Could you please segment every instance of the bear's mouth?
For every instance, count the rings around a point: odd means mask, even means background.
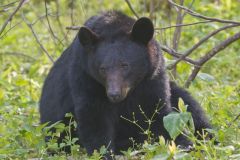
[[[123,88],[122,88],[118,90],[107,90],[107,96],[110,101],[110,102],[114,103],[118,103],[124,100],[127,96],[130,89],[129,87],[125,87]]]
[[[108,95],[108,100],[109,98],[110,102],[114,103],[118,103],[124,100],[126,98],[121,96],[122,97],[109,97]]]

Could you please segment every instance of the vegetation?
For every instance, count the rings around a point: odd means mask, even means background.
[[[77,32],[72,26],[81,26],[87,18],[101,11],[117,9],[135,18],[133,11],[139,16],[150,16],[154,22],[156,30],[155,36],[162,45],[167,62],[170,77],[182,85],[185,84],[204,108],[214,128],[211,132],[215,135],[219,144],[214,145],[214,140],[207,140],[205,136],[202,140],[198,140],[191,135],[193,126],[187,127],[186,123],[192,120],[180,99],[181,112],[165,118],[165,124],[174,139],[178,133],[179,129],[188,133],[194,144],[194,151],[186,152],[181,148],[177,147],[173,142],[166,142],[162,136],[158,142],[151,143],[151,138],[142,145],[133,144],[133,147],[124,153],[125,158],[132,159],[240,159],[240,75],[239,71],[240,61],[240,41],[237,34],[239,34],[240,18],[239,1],[227,0],[196,1],[188,0],[180,0],[175,2],[192,9],[200,14],[191,15],[177,6],[172,1],[158,0],[117,0],[113,1],[107,0],[93,0],[89,1],[83,0],[47,0],[43,1],[31,0],[1,0],[0,5],[0,104],[0,159],[85,159],[99,159],[107,150],[103,146],[100,151],[94,153],[90,158],[86,155],[85,151],[75,144],[76,140],[69,133],[64,144],[57,146],[56,139],[62,130],[68,131],[71,126],[65,126],[59,122],[50,127],[55,127],[58,132],[53,134],[48,132],[49,128],[39,124],[38,103],[43,82],[54,61],[60,56],[62,52],[71,42]],[[235,25],[218,33],[202,44],[187,57],[191,60],[196,60],[210,51],[215,52],[219,43],[221,52],[217,52],[204,63],[187,63],[182,58],[176,66],[176,55],[184,53],[211,32],[227,25]],[[67,146],[71,146],[72,154],[67,156],[61,149]],[[221,43],[235,35],[235,39],[231,45]],[[49,135],[53,138],[47,145],[44,141],[44,135]],[[195,76],[191,76],[193,68],[198,69],[198,64],[202,66]],[[55,154],[51,157],[47,153],[48,149],[54,150]],[[216,17],[218,21],[209,19],[209,17]],[[169,118],[177,120],[170,124]],[[178,126],[176,130],[171,130],[172,126]],[[176,21],[181,27],[174,27]],[[200,24],[192,24],[200,20]],[[146,129],[145,134],[151,135]],[[179,18],[180,13],[185,17]],[[206,20],[201,15],[207,16]],[[221,20],[229,20],[229,23]],[[184,26],[180,24],[191,24]],[[122,156],[117,158],[124,159]]]

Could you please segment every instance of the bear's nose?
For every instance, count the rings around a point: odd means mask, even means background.
[[[117,92],[112,92],[114,93],[108,93],[108,98],[113,102],[119,102],[121,99],[121,94]]]

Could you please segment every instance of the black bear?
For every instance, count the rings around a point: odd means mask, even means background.
[[[89,154],[104,145],[109,147],[113,152],[117,154],[122,150],[127,150],[131,145],[129,138],[132,137],[137,143],[141,143],[147,138],[142,133],[140,129],[122,118],[133,119],[133,112],[138,123],[142,128],[146,128],[147,124],[139,108],[139,105],[149,118],[155,111],[157,105],[161,107],[151,127],[151,131],[155,137],[161,135],[170,140],[170,137],[163,125],[163,117],[173,111],[173,107],[177,107],[178,98],[181,97],[188,106],[188,110],[192,113],[196,131],[211,127],[201,108],[197,102],[191,97],[189,93],[168,80],[165,70],[164,63],[164,59],[157,42],[153,39],[154,27],[150,19],[144,17],[137,20],[132,19],[120,12],[114,11],[110,11],[90,18],[86,22],[80,29],[72,44],[66,49],[54,65],[46,79],[42,92],[40,103],[40,111],[41,123],[50,122],[49,125],[58,121],[62,121],[67,124],[68,122],[65,118],[65,114],[69,112],[73,114],[77,124],[77,129],[76,133],[71,133],[79,137],[79,143],[86,149]],[[176,140],[177,144],[185,146],[192,144],[185,137],[180,135]]]

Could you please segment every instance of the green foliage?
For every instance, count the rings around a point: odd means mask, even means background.
[[[184,132],[184,131],[187,127],[189,122],[190,123],[191,129],[192,131],[196,130],[194,128],[193,120],[190,112],[187,112],[187,106],[185,106],[183,101],[180,97],[178,104],[180,112],[174,112],[170,114],[169,114],[163,118],[164,127],[165,127],[169,134],[172,139],[175,140],[177,136]]]
[[[135,17],[125,2],[121,0],[111,1],[107,0],[103,1],[95,0],[88,1],[84,0],[78,0],[74,1],[73,10],[73,19],[71,19],[71,6],[70,1],[64,0],[48,0],[49,21],[53,31],[58,40],[51,34],[45,15],[44,1],[33,0],[27,2],[13,18],[0,37],[0,155],[0,159],[26,159],[39,158],[52,160],[71,159],[100,159],[106,151],[105,147],[101,148],[100,152],[96,152],[90,157],[87,156],[86,152],[75,143],[77,139],[71,137],[69,130],[76,125],[73,120],[70,126],[65,126],[60,122],[44,129],[45,125],[39,125],[38,103],[43,82],[52,64],[39,46],[22,17],[24,15],[29,22],[34,23],[33,28],[42,44],[52,57],[56,60],[62,52],[71,42],[77,31],[69,31],[65,29],[66,26],[77,25],[82,25],[87,18],[101,11],[112,9],[120,10],[129,15]],[[123,153],[127,159],[228,159],[236,160],[240,158],[240,128],[239,130],[240,123],[239,119],[235,119],[240,110],[240,76],[239,72],[240,60],[239,51],[240,41],[237,41],[211,60],[203,67],[191,86],[190,90],[204,108],[215,130],[211,130],[220,144],[214,146],[214,140],[206,140],[207,134],[202,140],[198,140],[192,136],[193,125],[187,127],[186,122],[192,123],[192,119],[185,106],[180,100],[180,112],[171,114],[164,118],[164,124],[173,139],[181,132],[188,133],[190,138],[194,144],[194,151],[187,153],[177,146],[172,142],[166,142],[163,137],[160,137],[158,142],[152,142],[150,129],[151,123],[155,116],[146,118],[149,128],[142,128],[143,133],[147,135],[148,139],[142,146],[133,143],[133,147]],[[195,1],[192,7],[195,11],[208,16],[240,21],[239,17],[240,13],[238,1],[229,0],[221,1]],[[182,35],[178,50],[185,51],[199,41],[203,36],[224,25],[217,23],[209,23],[205,24],[182,27]],[[156,10],[151,15],[156,28],[169,26],[169,24],[175,25],[176,13],[174,9],[170,10],[166,1],[160,1],[160,5],[156,5]],[[214,46],[228,37],[239,31],[239,28],[233,28],[220,33],[213,37],[197,49],[190,58],[196,58],[202,56]],[[151,3],[159,1],[130,0],[132,6],[140,16],[149,16]],[[0,27],[12,12],[18,3],[8,6],[3,6],[14,1],[8,0],[1,0],[0,5]],[[172,45],[172,36],[175,28],[164,30],[157,30],[155,37],[163,44]],[[177,72],[180,74],[177,80],[181,85],[187,78],[192,68],[188,63],[182,62],[178,64]],[[61,131],[67,132],[63,143],[59,147],[56,143]],[[187,15],[184,17],[184,23],[189,23],[196,22],[200,20]],[[72,154],[67,156],[62,150],[67,146],[71,148]],[[51,136],[51,140],[46,144],[43,137],[47,135]],[[56,154],[49,156],[46,151],[49,150],[55,151]],[[189,6],[192,0],[185,0],[184,6]],[[51,133],[51,127],[56,128],[56,133]],[[170,57],[166,55],[168,62],[173,61]],[[72,115],[67,115],[70,119]],[[145,111],[141,111],[143,115]]]

